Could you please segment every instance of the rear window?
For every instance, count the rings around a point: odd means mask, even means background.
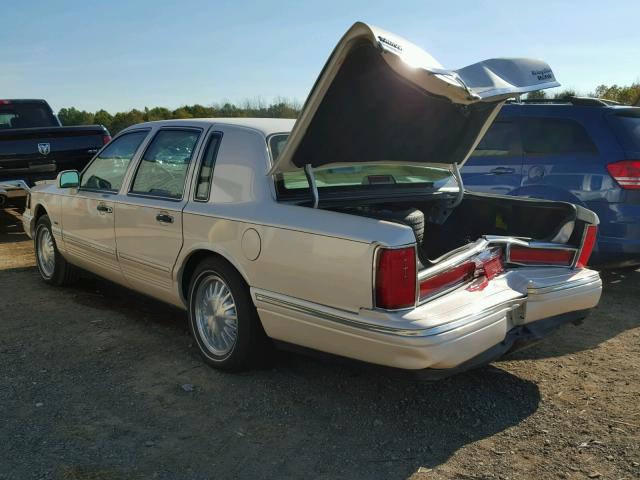
[[[630,151],[640,151],[640,109],[628,111],[624,111],[610,116],[609,118],[616,135],[621,143],[624,149]]]
[[[0,105],[0,130],[10,129],[42,127],[58,126],[54,116],[46,104],[36,102],[34,103],[13,103]]]
[[[428,187],[439,188],[446,185],[456,186],[455,181],[451,184],[452,174],[448,169],[416,165],[385,164],[381,163],[366,165],[351,165],[314,169],[317,189],[363,188],[361,189],[397,187],[395,188]],[[303,171],[281,173],[276,176],[277,191],[282,194],[304,192],[309,189],[308,179]],[[282,151],[286,142],[287,135],[272,136],[269,142],[272,158],[274,163]]]
[[[568,119],[544,118],[530,118],[522,120],[522,142],[524,151],[528,154],[539,155],[574,153],[592,153],[597,152],[597,148],[591,140],[587,132],[578,122]]]

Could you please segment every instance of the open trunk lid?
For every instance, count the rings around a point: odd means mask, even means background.
[[[308,165],[312,167],[337,166],[380,162],[385,163],[451,165],[464,163],[506,99],[522,93],[558,86],[553,73],[545,62],[528,59],[489,59],[458,70],[445,70],[432,56],[404,39],[373,26],[358,22],[341,39],[324,67],[309,96],[283,150],[270,170],[270,174],[298,170]]]

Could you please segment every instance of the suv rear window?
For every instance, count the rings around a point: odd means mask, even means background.
[[[625,150],[634,151],[640,151],[640,109],[634,109],[620,112],[610,116],[609,119],[614,129],[615,133]]]
[[[576,121],[567,119],[545,118],[526,118],[522,120],[522,142],[524,151],[528,154],[536,154],[540,155],[572,153],[590,153],[597,152],[597,148],[591,140],[585,129]]]
[[[54,116],[46,104],[37,102],[31,103],[12,103],[0,105],[0,130],[9,129],[43,127],[58,126]]]

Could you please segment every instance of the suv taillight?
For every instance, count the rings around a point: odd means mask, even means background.
[[[375,279],[375,303],[376,307],[389,310],[413,307],[416,301],[416,254],[415,247],[393,249],[381,248],[378,254]]]
[[[112,137],[109,135],[103,135],[103,145],[105,145],[111,141]]]
[[[596,240],[597,234],[597,225],[587,225],[583,240],[578,259],[576,263],[576,268],[585,268],[588,262],[594,248]]]
[[[640,189],[640,160],[626,160],[617,162],[606,165],[609,173],[623,189]]]

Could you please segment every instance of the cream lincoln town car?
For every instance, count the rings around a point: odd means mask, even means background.
[[[252,119],[211,119],[150,122],[129,127],[108,143],[82,172],[61,171],[56,183],[33,188],[24,217],[25,229],[34,240],[38,269],[45,282],[55,285],[69,284],[82,269],[187,310],[190,328],[205,362],[228,371],[256,365],[274,341],[386,366],[444,375],[484,364],[568,322],[578,323],[599,301],[602,285],[598,273],[585,268],[594,244],[599,219],[593,212],[572,204],[465,192],[459,170],[507,98],[558,85],[547,63],[528,59],[491,59],[457,70],[444,69],[432,56],[398,36],[358,22],[342,38],[318,78],[298,120]]]

